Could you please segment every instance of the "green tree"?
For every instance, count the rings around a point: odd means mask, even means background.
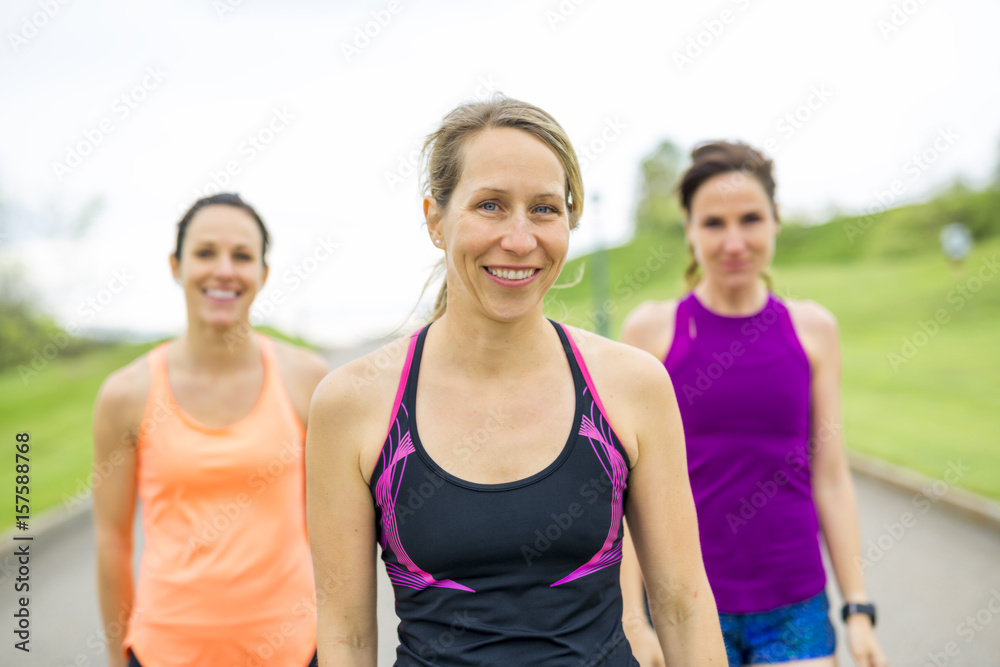
[[[679,229],[683,219],[675,190],[678,183],[682,158],[682,151],[671,140],[664,140],[641,162],[641,182],[635,222],[637,234],[671,232]]]

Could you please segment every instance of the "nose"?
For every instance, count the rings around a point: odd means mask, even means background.
[[[501,248],[519,256],[528,255],[537,245],[537,241],[532,223],[523,212],[513,214],[509,220],[500,243]]]
[[[220,253],[214,267],[213,274],[218,277],[231,277],[234,273],[234,268],[232,259],[227,253]]]
[[[738,225],[727,230],[723,244],[723,252],[734,254],[742,252],[746,246],[746,240],[742,230]]]

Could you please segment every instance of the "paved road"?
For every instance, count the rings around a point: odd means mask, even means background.
[[[951,666],[1000,667],[1000,532],[985,529],[939,504],[924,503],[905,492],[856,475],[865,557],[870,561],[866,570],[869,589],[880,610],[879,636],[892,664],[898,667]],[[89,511],[36,539],[31,545],[30,579],[31,651],[28,655],[13,648],[16,602],[14,589],[17,564],[9,554],[0,559],[0,666],[85,667],[106,664],[95,586],[95,545]],[[392,592],[383,568],[379,571],[379,667],[392,665],[396,641]],[[844,651],[842,633],[839,652],[841,666],[853,664]],[[834,609],[840,609],[839,594],[830,590]],[[339,364],[344,357],[330,359]]]
[[[934,665],[927,654],[936,655],[938,665],[985,667],[1000,666],[1000,533],[992,532],[955,515],[943,506],[932,506],[925,515],[912,505],[912,496],[864,478],[855,478],[862,507],[862,533],[865,544],[880,542],[889,549],[871,551],[872,563],[867,572],[870,591],[880,608],[879,636],[894,666],[904,667]],[[89,513],[35,541],[31,547],[31,654],[13,650],[14,576],[10,556],[0,560],[0,619],[8,627],[1,632],[0,666],[83,667],[105,664],[94,581],[94,539]],[[395,645],[395,621],[391,590],[383,570],[379,583],[380,666],[391,666]],[[904,512],[914,513],[915,521],[901,532],[891,524],[899,522]],[[841,657],[841,666],[852,664],[849,658]]]

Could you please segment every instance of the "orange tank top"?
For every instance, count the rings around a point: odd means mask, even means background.
[[[304,430],[281,379],[271,340],[258,334],[265,372],[262,390],[252,412],[232,425],[214,429],[200,424],[180,407],[171,391],[167,371],[167,342],[148,353],[151,383],[137,442],[137,485],[145,542],[124,649],[132,649],[145,667],[208,665],[222,667],[264,665],[279,667],[306,667],[316,648],[316,596],[305,521]]]

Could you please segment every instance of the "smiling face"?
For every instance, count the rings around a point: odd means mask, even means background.
[[[755,178],[737,171],[720,174],[705,181],[693,194],[686,228],[687,239],[706,280],[726,289],[740,289],[755,283],[762,275],[773,257],[776,237],[779,227],[771,201],[760,182]]]
[[[263,238],[259,227],[251,215],[242,209],[227,205],[210,205],[198,211],[190,221],[184,236],[180,260],[171,254],[170,260],[174,277],[179,280],[185,291],[189,320],[189,324],[199,320],[219,330],[224,330],[248,320],[250,305],[266,279],[267,270],[261,257]]]
[[[463,168],[461,177],[446,207],[442,209],[432,197],[425,198],[424,206],[428,230],[433,240],[446,250],[449,309],[471,307],[495,321],[514,321],[534,312],[541,313],[543,297],[558,277],[566,258],[569,234],[564,171],[555,153],[543,142],[527,132],[510,128],[491,128],[478,133],[467,141],[463,149]]]

